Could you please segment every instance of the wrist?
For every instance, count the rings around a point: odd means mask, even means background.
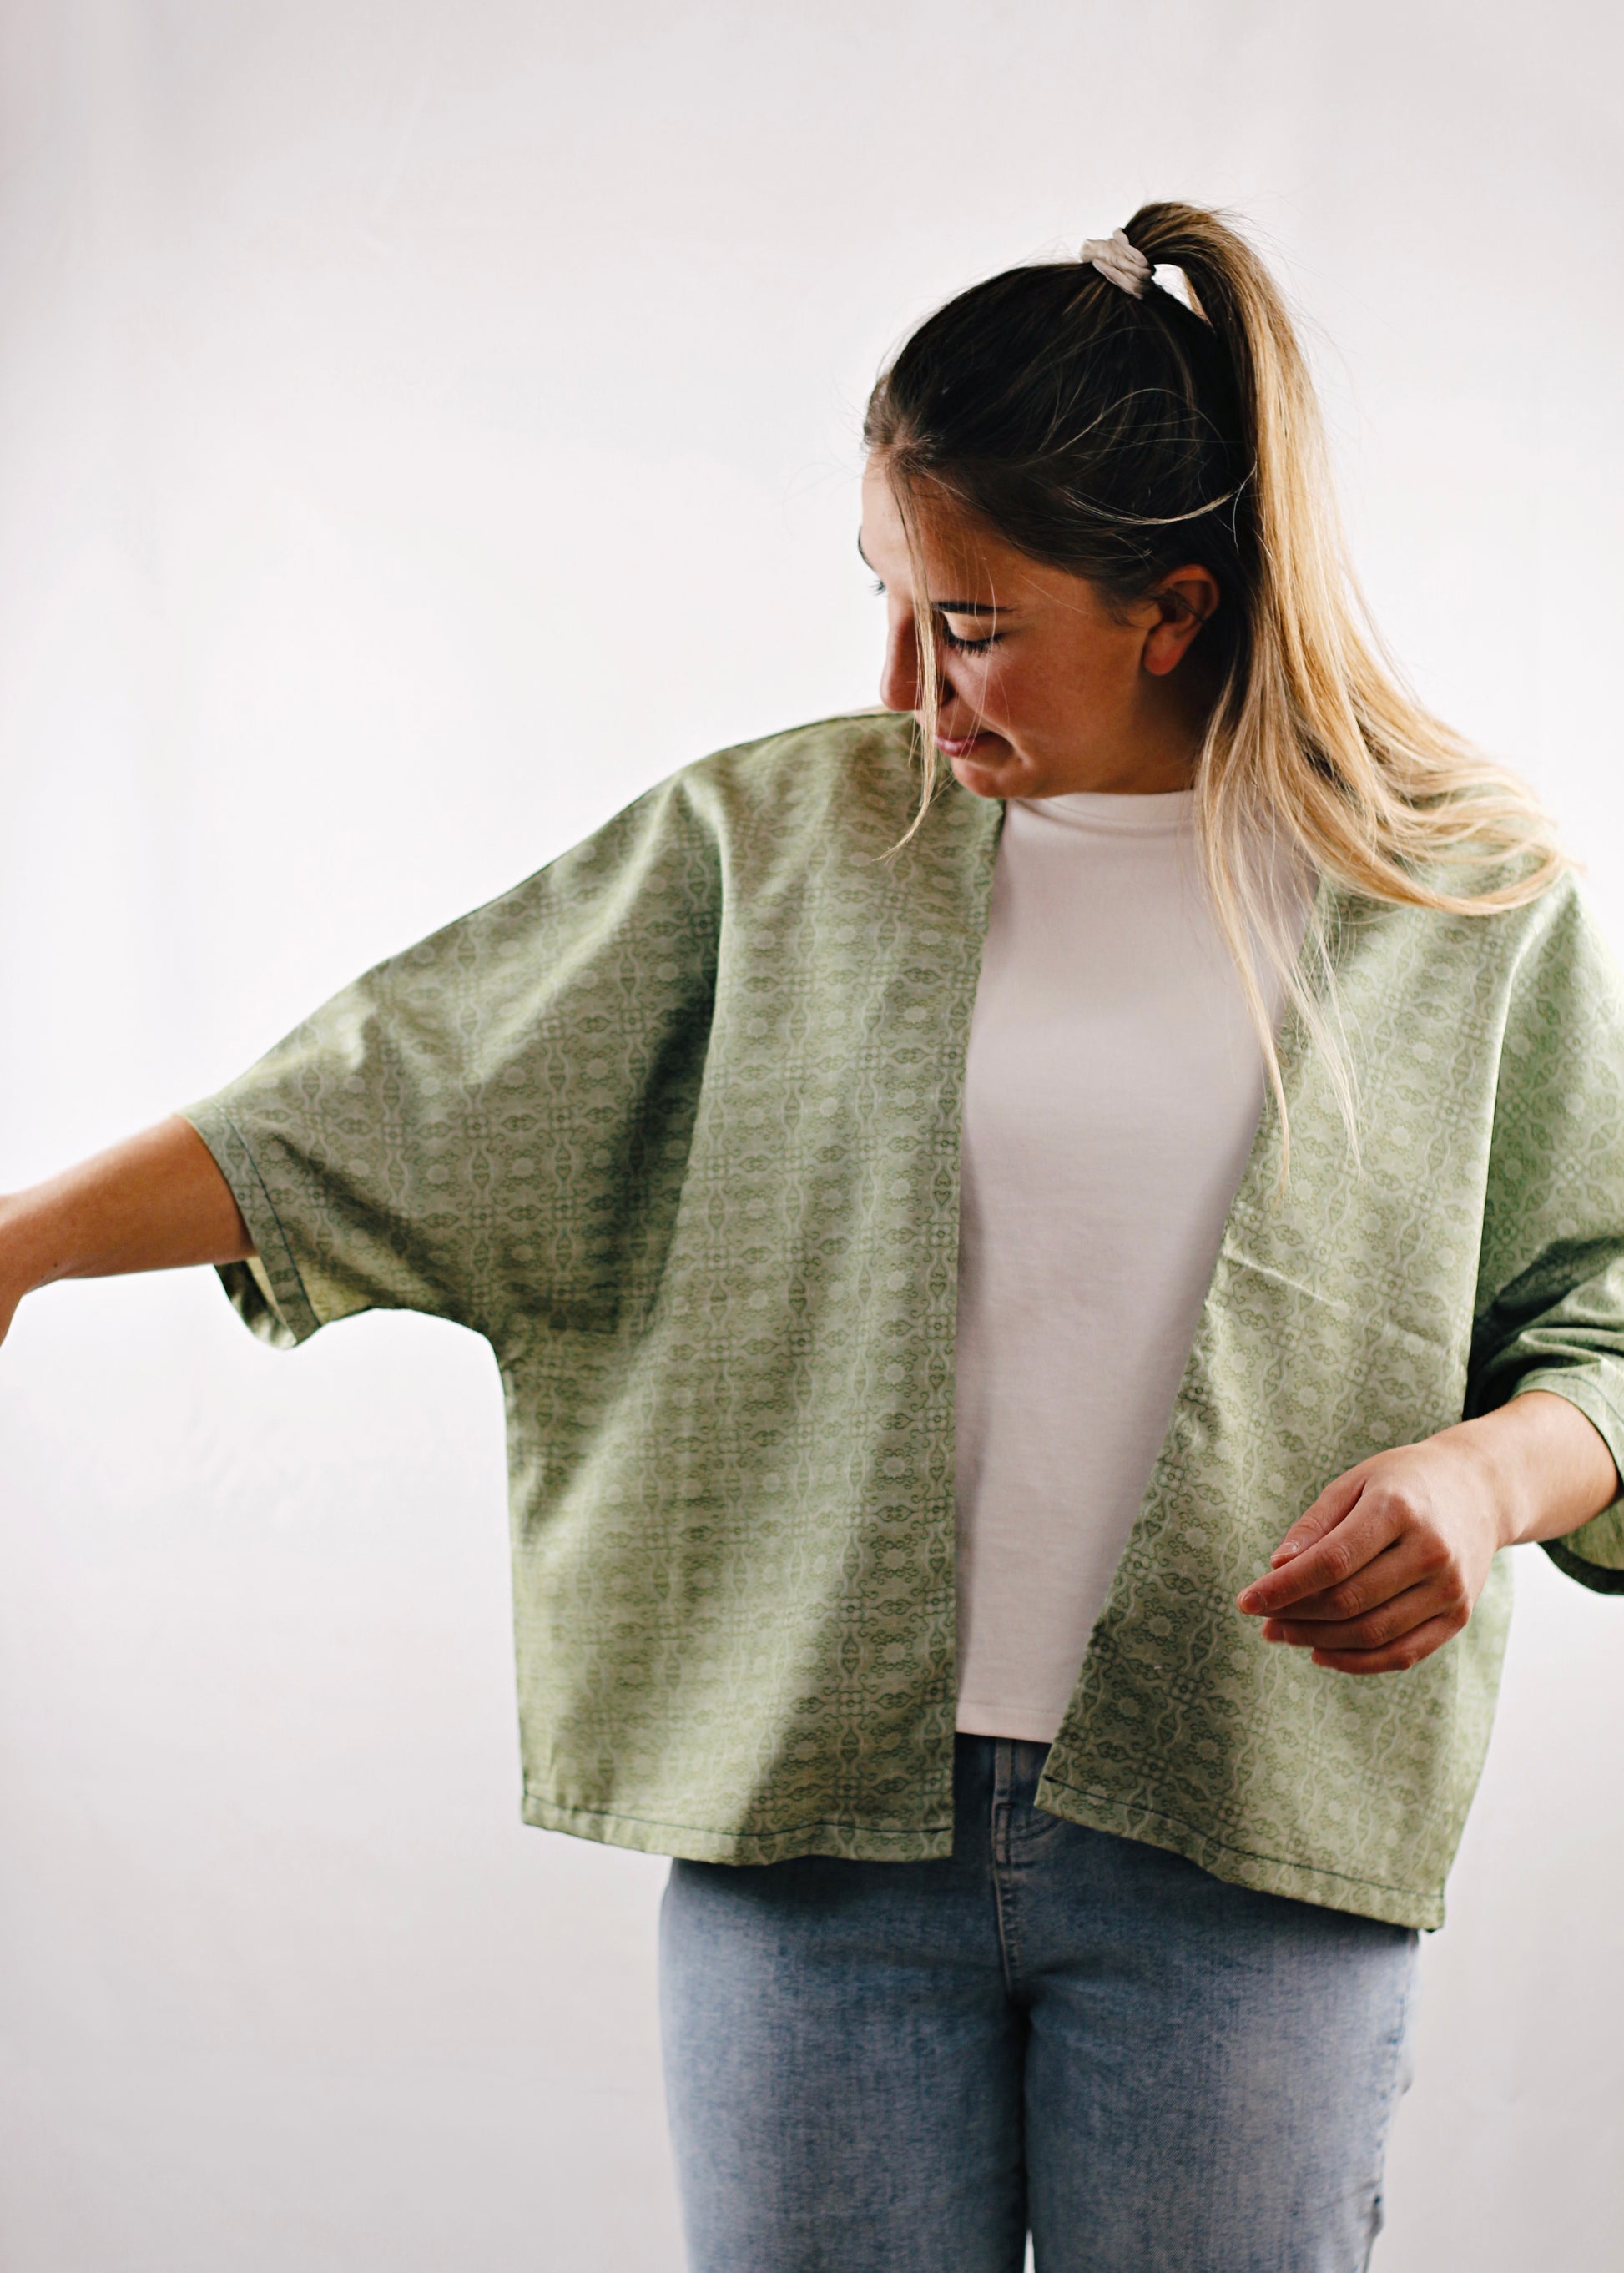
[[[19,1231],[11,1198],[0,1196],[0,1337],[4,1336],[23,1296],[32,1291],[32,1283],[21,1259]]]
[[[1474,1470],[1493,1550],[1522,1543],[1531,1535],[1539,1500],[1519,1419],[1507,1407],[1442,1431]]]
[[[1445,1431],[1477,1467],[1497,1547],[1534,1542],[1562,1535],[1582,1526],[1611,1504],[1620,1487],[1612,1454],[1595,1426],[1570,1399],[1543,1389],[1522,1392],[1492,1412]]]
[[[49,1281],[55,1274],[40,1244],[34,1211],[27,1205],[27,1194],[0,1195],[0,1303],[9,1316],[24,1296]]]

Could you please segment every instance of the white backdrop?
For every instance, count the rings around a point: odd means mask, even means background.
[[[872,699],[880,626],[853,548],[857,410],[885,346],[936,300],[982,272],[1118,223],[1147,195],[1233,203],[1264,233],[1313,332],[1365,582],[1400,655],[1437,705],[1538,779],[1624,937],[1624,806],[1616,709],[1621,566],[1620,17],[1605,4],[1308,0],[835,0],[815,7],[478,0],[7,0],[0,14],[0,1188],[12,1188],[221,1083],[358,967],[515,880],[670,769],[714,746]],[[680,2262],[658,2096],[651,1937],[663,1866],[518,1827],[497,1380],[482,1344],[422,1319],[365,1318],[280,1359],[243,1335],[207,1274],[53,1290],[26,1306],[0,1368],[0,2273],[656,2271]],[[1617,2151],[1624,1944],[1623,1606],[1586,1597],[1529,1551],[1500,1729],[1440,1936],[1427,1946],[1420,2075],[1397,2134],[1380,2273],[1613,2273],[1624,2193]]]

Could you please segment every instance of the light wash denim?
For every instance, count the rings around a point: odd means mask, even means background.
[[[1359,2273],[1379,2230],[1384,2142],[1403,2084],[1417,1935],[1410,1930],[1226,1884],[1173,1853],[1061,1821],[1033,1806],[1044,1746],[966,1737],[958,1743],[955,1846],[951,1861],[894,1864],[810,1858],[757,1867],[674,1863],[662,1915],[662,1999],[667,2091],[692,2273],[1020,2273],[1028,2225],[1041,2273]]]

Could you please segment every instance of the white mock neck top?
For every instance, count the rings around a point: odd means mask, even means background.
[[[1232,962],[1214,924],[1195,856],[1192,791],[1147,796],[1076,794],[1008,804],[993,881],[989,925],[971,1028],[964,1111],[957,1400],[960,1730],[1047,1742],[1054,1738],[1162,1440],[1262,1105],[1263,1064]]]

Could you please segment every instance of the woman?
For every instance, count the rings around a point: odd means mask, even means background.
[[[1612,967],[1527,795],[1416,706],[1358,629],[1333,531],[1307,377],[1267,272],[1215,215],[1164,203],[1071,261],[1018,269],[961,295],[905,346],[870,401],[861,545],[888,596],[887,709],[800,730],[688,768],[526,884],[359,980],[223,1093],[0,1212],[0,1312],[48,1279],[213,1261],[249,1324],[283,1345],[368,1306],[432,1310],[489,1338],[507,1386],[527,1819],[675,1857],[662,1930],[667,2082],[693,2266],[967,2273],[1066,2268],[1340,2273],[1367,2261],[1404,2049],[1416,1932],[1441,1922],[1441,1890],[1485,1747],[1509,1602],[1506,1547],[1537,1539],[1590,1586],[1624,1586],[1617,1457],[1624,1437],[1624,1009]]]

